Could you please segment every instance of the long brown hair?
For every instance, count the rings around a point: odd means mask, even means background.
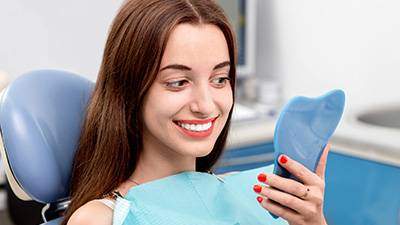
[[[81,206],[91,200],[101,198],[103,194],[107,193],[115,189],[134,172],[142,147],[142,129],[141,114],[143,98],[158,74],[161,60],[171,31],[179,23],[202,24],[213,24],[219,27],[224,34],[227,41],[231,65],[230,74],[233,97],[236,78],[236,61],[235,38],[227,18],[221,7],[212,0],[128,0],[123,4],[110,29],[97,82],[87,112],[75,158],[71,181],[71,187],[72,201],[67,210],[62,224],[66,224],[71,215]],[[209,155],[196,159],[196,171],[206,171],[211,169],[222,153],[228,134],[232,110],[231,111],[228,120]]]

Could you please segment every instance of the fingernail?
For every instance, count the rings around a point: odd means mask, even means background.
[[[261,173],[261,174],[258,175],[258,180],[261,182],[265,182],[267,180],[267,176],[266,175]]]
[[[283,154],[280,158],[280,162],[283,164],[286,164],[288,160],[286,156],[284,155]]]
[[[258,195],[257,200],[260,204],[263,200],[263,198],[259,196]]]
[[[257,185],[256,184],[253,188],[253,189],[256,193],[260,193],[262,189],[262,187]]]

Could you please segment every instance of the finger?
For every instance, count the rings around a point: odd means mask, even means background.
[[[311,185],[320,182],[320,178],[314,174],[314,173],[298,162],[292,159],[286,155],[280,155],[278,159],[279,162],[281,166],[282,166],[287,170],[293,175],[305,184],[307,184]]]
[[[267,199],[260,196],[257,199],[260,203],[261,206],[271,213],[272,213],[277,216],[289,221],[294,220],[299,214],[291,209],[278,204],[268,199]]]
[[[321,179],[325,180],[325,172],[327,160],[327,158],[329,151],[330,143],[328,142],[320,158],[320,160],[318,164],[315,172]]]
[[[255,187],[254,185],[254,190],[258,189],[259,191],[260,192],[256,192],[265,197],[278,203],[291,209],[296,212],[300,213],[301,214],[306,213],[306,207],[304,207],[305,203],[304,204],[304,200],[292,195],[282,191],[276,189],[271,187],[256,185]],[[304,191],[303,189],[303,195],[304,193],[305,189]]]
[[[266,184],[270,186],[280,190],[291,194],[295,196],[300,197],[304,196],[306,188],[303,184],[297,181],[290,179],[281,177],[277,175],[273,174],[260,174],[259,178],[260,177],[265,177],[263,181]]]

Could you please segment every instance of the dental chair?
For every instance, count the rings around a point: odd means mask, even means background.
[[[54,70],[39,70],[26,73],[18,77],[6,87],[0,95],[0,146],[1,156],[6,172],[7,179],[15,195],[22,200],[32,200],[46,204],[42,211],[43,224],[49,225],[61,222],[60,215],[66,208],[69,202],[69,182],[75,153],[84,117],[94,84],[87,79],[72,73]]]

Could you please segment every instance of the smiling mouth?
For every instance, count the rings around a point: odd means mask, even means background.
[[[176,122],[176,124],[177,124],[182,128],[189,131],[199,132],[208,130],[209,129],[212,127],[212,122],[210,122],[202,124],[194,124],[186,123]]]
[[[213,132],[214,123],[215,121],[218,117],[214,117],[206,120],[178,120],[173,122],[186,134],[194,138],[204,138],[210,136]]]

